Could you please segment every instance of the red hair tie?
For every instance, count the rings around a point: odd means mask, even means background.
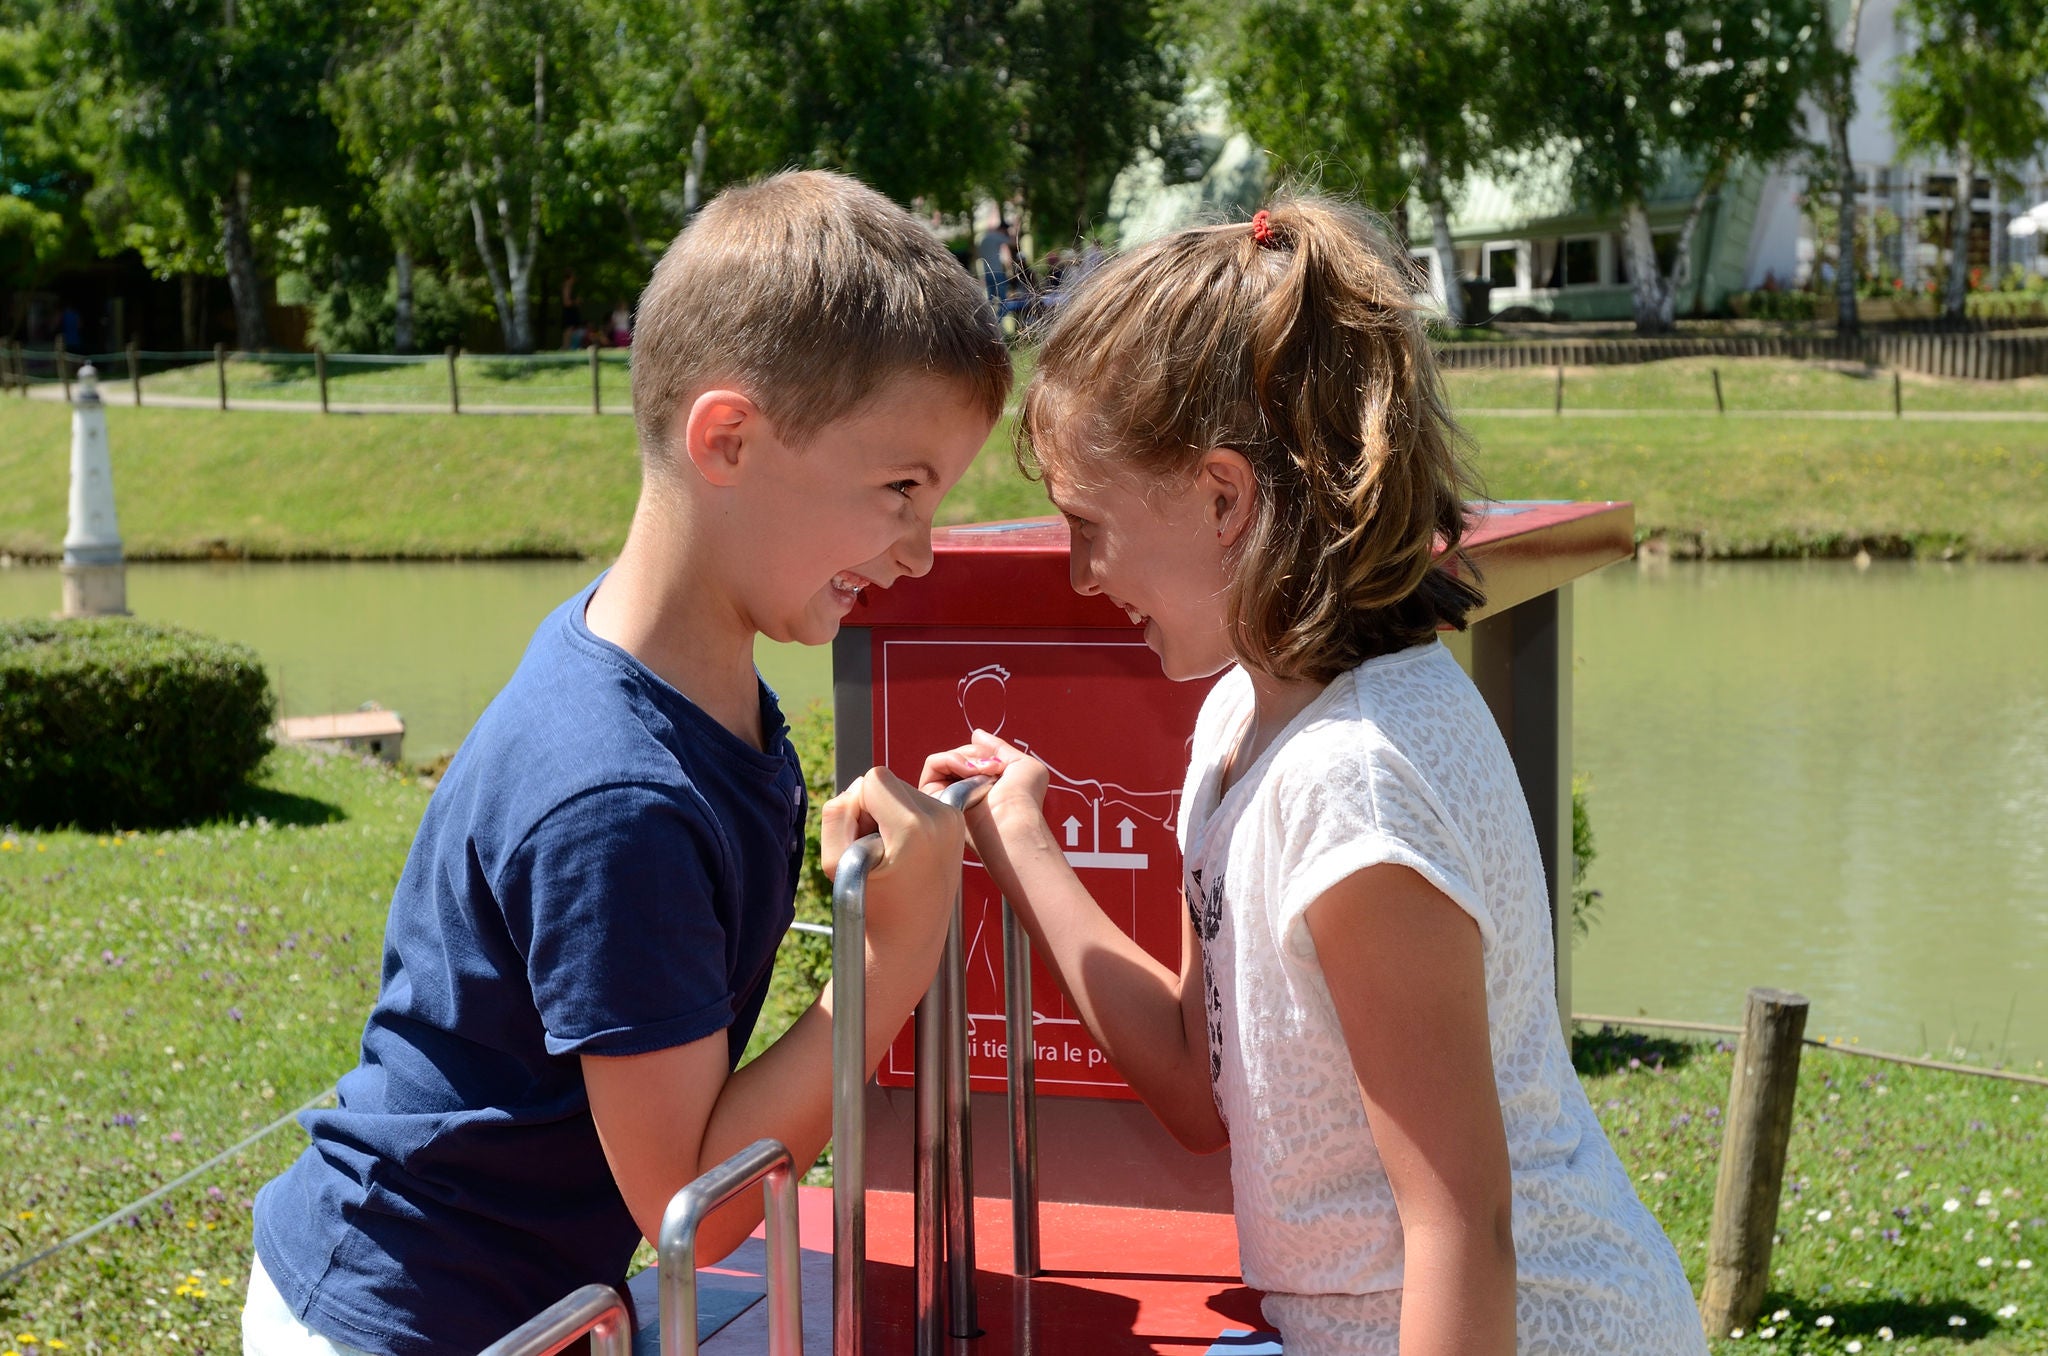
[[[1263,209],[1256,212],[1251,220],[1251,228],[1254,240],[1260,248],[1275,248],[1279,242],[1272,228],[1269,212]]]

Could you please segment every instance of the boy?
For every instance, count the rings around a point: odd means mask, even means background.
[[[847,178],[816,172],[783,175],[720,195],[667,251],[640,305],[633,380],[644,484],[626,545],[612,569],[543,623],[514,676],[466,740],[431,802],[392,902],[380,994],[337,1109],[306,1116],[313,1145],[258,1197],[245,1352],[474,1353],[582,1283],[616,1283],[676,1189],[755,1139],[772,1135],[808,1164],[830,1138],[831,990],[761,1057],[737,1072],[792,908],[805,811],[802,776],[774,699],[751,662],[755,637],[825,644],[862,591],[929,569],[932,513],[987,437],[1011,384],[1008,358],[979,289],[944,248],[898,207]],[[824,808],[825,862],[870,827],[883,834],[884,864],[870,877],[867,1059],[871,1071],[935,970],[964,842],[959,816],[877,769]],[[759,1223],[760,1202],[743,1197],[706,1221],[701,1255],[720,1258]]]

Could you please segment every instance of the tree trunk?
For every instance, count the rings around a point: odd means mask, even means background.
[[[1724,172],[1718,168],[1707,175],[1679,230],[1671,274],[1667,278],[1658,266],[1647,211],[1641,202],[1628,203],[1623,211],[1630,257],[1636,327],[1639,335],[1669,334],[1675,327],[1675,303],[1690,285],[1692,275],[1691,244],[1708,199],[1716,192]]]
[[[198,349],[203,341],[200,332],[200,303],[201,279],[192,272],[180,273],[180,303],[181,341],[184,349],[190,351]]]
[[[700,204],[703,179],[708,151],[708,131],[706,125],[700,122],[697,126],[692,140],[689,160],[685,173],[683,194],[684,222],[685,227],[694,217]]]
[[[245,353],[265,352],[271,347],[262,301],[261,281],[257,273],[248,225],[250,177],[248,171],[236,171],[229,193],[219,201],[221,220],[221,247],[236,315],[237,347]]]
[[[508,351],[519,351],[513,348],[513,313],[504,273],[497,260],[481,203],[473,191],[469,201],[475,240],[497,312],[503,338]]]
[[[408,248],[401,246],[396,251],[395,270],[396,274],[394,332],[394,348],[398,354],[412,354],[415,345],[414,324],[414,297],[412,256]]]
[[[1634,317],[1637,334],[1646,335],[1667,332],[1672,326],[1673,304],[1666,281],[1657,263],[1654,243],[1646,210],[1640,202],[1630,202],[1624,206],[1624,234],[1629,257]]]
[[[1965,318],[1968,286],[1970,228],[1972,223],[1976,161],[1973,149],[1966,141],[1960,148],[1949,241],[1949,272],[1943,310],[1943,320],[1959,322]]]
[[[1440,180],[1433,168],[1425,171],[1422,181],[1422,189],[1431,217],[1437,274],[1443,289],[1442,301],[1445,314],[1451,325],[1462,327],[1465,321],[1461,282],[1458,272],[1447,207]]]
[[[1828,102],[1828,124],[1837,182],[1838,206],[1837,276],[1836,283],[1838,335],[1855,335],[1861,327],[1857,300],[1855,246],[1856,204],[1855,172],[1848,139],[1848,127],[1855,110],[1856,51],[1863,0],[1851,0],[1841,53],[1847,62],[1836,71],[1837,86]]]

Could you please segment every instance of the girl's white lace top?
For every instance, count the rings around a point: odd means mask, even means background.
[[[1390,862],[1414,869],[1474,919],[1482,935],[1493,1061],[1513,1175],[1520,1351],[1526,1354],[1705,1353],[1692,1295],[1673,1247],[1636,1195],[1581,1089],[1562,1036],[1554,992],[1552,923],[1539,851],[1512,760],[1483,700],[1446,648],[1434,642],[1367,662],[1329,684],[1218,801],[1219,769],[1251,719],[1252,687],[1241,669],[1226,674],[1205,702],[1195,732],[1181,827],[1187,899],[1204,951],[1213,1091],[1229,1131],[1244,1280],[1263,1291],[1290,1356],[1356,1356],[1395,1351],[1404,1254],[1400,1222],[1304,914],[1320,895],[1363,868]]]

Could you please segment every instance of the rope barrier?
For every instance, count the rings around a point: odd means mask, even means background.
[[[1986,1077],[2048,1088],[2048,1078],[2009,1070],[1986,1068],[1868,1049],[1822,1038],[1802,1037],[1803,1044],[1835,1052],[1925,1069]],[[1579,1023],[1699,1032],[1714,1034],[1741,1035],[1742,1028],[1730,1025],[1596,1014],[1573,1013],[1572,1020]]]
[[[141,1198],[113,1212],[87,1228],[72,1235],[0,1273],[0,1288],[46,1259],[81,1243],[138,1212],[259,1141],[334,1095],[337,1085],[330,1085],[327,1089],[234,1145]]]

